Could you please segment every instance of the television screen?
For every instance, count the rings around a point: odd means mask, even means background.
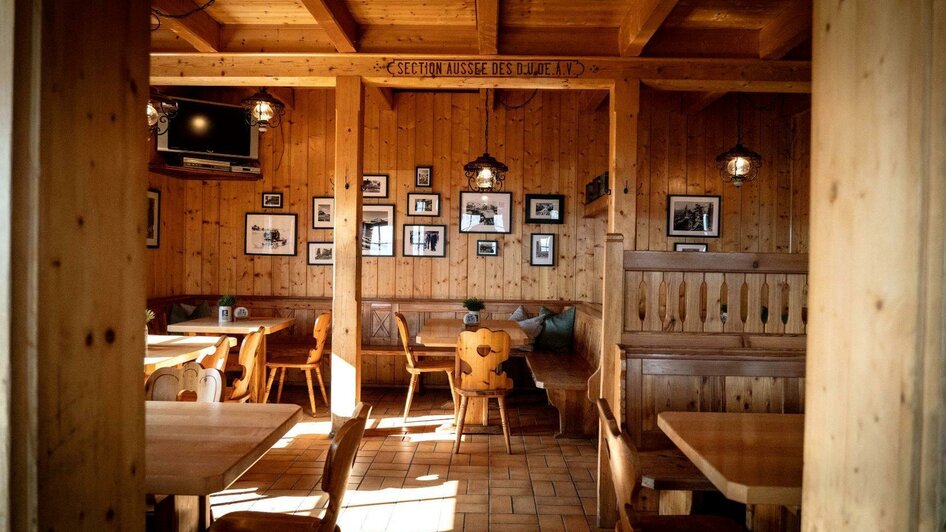
[[[178,113],[170,119],[167,132],[158,137],[158,150],[163,151],[189,154],[252,159],[258,159],[258,127],[247,125],[243,108],[238,106],[184,99],[175,99],[178,103]]]

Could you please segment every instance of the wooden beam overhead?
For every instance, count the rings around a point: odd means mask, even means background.
[[[476,19],[479,54],[494,55],[498,54],[499,4],[499,0],[476,0]]]
[[[690,115],[697,114],[726,95],[728,92],[701,92],[689,94],[683,99],[683,113]]]
[[[631,5],[621,25],[618,39],[620,56],[639,56],[650,39],[659,28],[677,3],[677,0],[633,0]]]
[[[777,17],[763,27],[759,33],[759,58],[769,60],[780,59],[811,36],[812,22],[812,2],[808,0],[798,0],[789,6]]]
[[[353,53],[357,51],[358,33],[358,26],[350,11],[343,0],[302,0],[303,4],[325,31],[338,52],[343,53]]]
[[[365,86],[365,90],[366,94],[370,93],[373,94],[374,98],[379,101],[386,110],[394,110],[396,102],[395,99],[394,90],[388,87],[369,86]]]
[[[161,25],[171,30],[194,47],[198,52],[207,53],[215,53],[220,51],[220,24],[204,11],[197,11],[186,17],[182,18],[159,17]],[[195,8],[194,2],[187,0],[152,0],[152,8],[166,14],[177,15],[187,12]]]
[[[481,56],[441,56],[360,54],[190,54],[171,53],[151,55],[151,82],[156,85],[283,86],[334,87],[337,75],[360,75],[366,83],[397,88],[475,89],[483,88],[556,89],[583,88],[609,89],[617,78],[640,79],[647,85],[664,90],[770,92],[810,92],[811,63],[807,61],[767,61],[739,59],[680,59],[589,57],[502,56],[486,59]]]
[[[578,99],[578,105],[580,110],[584,112],[594,112],[609,98],[609,92],[605,90],[587,90],[580,93]]]

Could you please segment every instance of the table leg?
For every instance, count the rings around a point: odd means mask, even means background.
[[[746,505],[746,527],[753,532],[792,532],[800,530],[800,519],[783,506],[771,504]]]

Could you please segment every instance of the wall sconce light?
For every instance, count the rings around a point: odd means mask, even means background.
[[[169,120],[175,117],[178,111],[178,105],[176,101],[152,88],[147,106],[147,121],[150,133],[149,135],[157,134],[162,135],[167,132]]]

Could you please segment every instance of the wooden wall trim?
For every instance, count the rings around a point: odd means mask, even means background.
[[[0,470],[0,485],[6,488],[4,492],[9,494],[13,465],[11,452],[13,433],[11,429],[12,396],[9,384],[11,380],[11,362],[13,330],[10,311],[13,291],[12,280],[12,232],[13,220],[12,201],[13,195],[12,170],[13,157],[14,61],[24,59],[14,57],[14,2],[2,2],[0,6],[0,382],[7,383],[0,391]],[[0,497],[0,532],[11,531],[11,496]]]
[[[626,251],[624,255],[624,271],[698,272],[803,274],[808,272],[808,254],[760,253],[726,253],[708,252],[702,253],[686,252],[636,251]]]

